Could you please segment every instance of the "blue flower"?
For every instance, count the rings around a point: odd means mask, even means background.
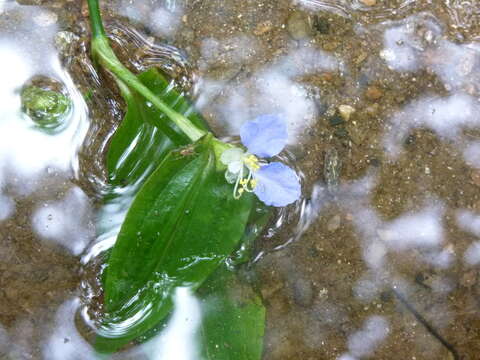
[[[274,156],[281,152],[286,145],[288,136],[286,125],[283,119],[274,115],[262,115],[251,121],[246,122],[242,127],[240,133],[242,143],[246,146],[247,151],[235,147],[225,150],[222,154],[220,159],[223,164],[227,165],[225,176],[228,182],[234,184],[234,197],[238,199],[245,191],[254,192],[261,201],[270,206],[282,207],[292,203],[299,199],[301,194],[301,186],[297,175],[294,170],[280,162],[268,162],[261,158]]]

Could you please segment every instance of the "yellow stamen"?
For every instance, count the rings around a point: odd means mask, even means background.
[[[251,154],[243,158],[243,161],[246,167],[246,168],[242,167],[238,175],[234,188],[233,195],[235,199],[239,199],[244,192],[253,192],[257,184],[257,180],[253,178],[253,172],[258,171],[256,170],[260,169],[259,159],[254,155]],[[248,175],[244,177],[244,169],[248,171]]]
[[[245,165],[249,168],[255,171],[259,169],[260,167],[258,158],[254,155],[248,155],[244,160]]]

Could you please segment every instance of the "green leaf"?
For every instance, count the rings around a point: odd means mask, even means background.
[[[68,97],[61,93],[56,91],[44,89],[37,86],[32,85],[23,89],[21,93],[22,110],[40,127],[47,130],[52,130],[56,129],[63,124],[63,121],[71,109],[71,101]]]
[[[107,155],[107,167],[111,186],[123,186],[137,184],[136,188],[153,172],[168,153],[175,148],[191,142],[176,125],[169,121],[164,114],[154,107],[142,96],[131,90],[120,82],[119,84],[126,103],[126,116],[112,138]],[[207,124],[184,95],[176,90],[173,84],[168,82],[154,67],[137,76],[142,83],[161,98],[167,104],[180,113],[184,115],[198,127],[203,130],[208,130]]]
[[[105,283],[105,302],[108,314],[97,340],[97,350],[102,351],[112,351],[136,338],[152,328],[169,313],[172,307],[172,294],[176,287],[187,286],[195,291],[205,280],[235,249],[243,235],[253,203],[252,194],[247,194],[237,201],[233,198],[231,185],[224,180],[224,171],[217,171],[212,136],[208,135],[193,145],[170,153],[148,179],[139,191],[128,212],[110,256]]]
[[[255,293],[250,285],[239,280],[238,276],[231,272],[223,265],[207,280],[199,291],[199,295],[203,298],[203,319],[200,332],[200,341],[202,348],[202,355],[204,360],[260,360],[262,355],[265,318],[265,309],[259,296]]]
[[[166,120],[165,115],[159,111],[140,95],[130,89],[121,82],[118,82],[121,92],[126,104],[126,115],[110,141],[106,159],[110,189],[104,199],[104,204],[98,215],[97,226],[100,237],[115,237],[136,194],[142,185],[172,149],[190,143],[189,139],[172,123]],[[156,68],[151,68],[137,76],[140,81],[153,92],[159,96],[168,104],[183,114],[197,126],[204,130],[208,130],[206,123],[183,93],[178,92],[172,82],[167,81]]]

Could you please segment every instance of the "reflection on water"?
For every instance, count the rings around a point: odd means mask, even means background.
[[[262,113],[278,112],[288,120],[290,149],[282,155],[302,173],[304,200],[278,213],[255,247],[255,261],[244,269],[261,293],[267,312],[264,359],[395,359],[399,357],[415,359],[476,359],[478,352],[480,277],[480,148],[479,131],[480,7],[474,1],[291,0],[246,2],[219,0],[191,1],[104,1],[112,38],[131,67],[139,70],[155,64],[186,87],[219,136],[236,136],[242,123]],[[0,126],[0,357],[23,359],[97,359],[92,346],[102,310],[100,273],[104,270],[103,258],[113,243],[131,199],[126,195],[102,210],[107,221],[92,229],[104,184],[102,157],[113,129],[122,115],[113,90],[105,87],[87,59],[87,26],[77,3],[57,1],[51,7],[19,5],[11,1],[0,2],[0,90],[2,116]],[[174,312],[160,334],[140,345],[127,347],[114,359],[199,359],[198,334],[207,305],[186,288],[176,289]],[[74,103],[65,127],[55,134],[43,132],[21,113],[20,89],[38,74],[59,82]],[[63,64],[54,45],[60,36],[77,45],[61,47]],[[120,188],[124,196],[135,188]],[[135,312],[140,317],[147,306]]]
[[[149,341],[142,350],[148,360],[154,360],[169,359],[190,360],[199,359],[200,356],[198,352],[197,335],[201,321],[201,311],[199,301],[190,291],[188,288],[177,288],[174,299],[174,312],[165,329],[160,336]]]

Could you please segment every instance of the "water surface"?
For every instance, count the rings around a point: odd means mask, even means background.
[[[290,138],[287,156],[304,175],[304,200],[280,213],[255,245],[255,259],[247,269],[248,276],[260,292],[267,309],[267,329],[263,359],[476,359],[480,350],[480,193],[480,7],[475,1],[259,0],[252,1],[210,0],[116,1],[102,1],[110,35],[125,61],[136,71],[157,65],[188,92],[219,136],[236,136],[242,123],[262,113],[281,113],[288,121]],[[0,124],[0,359],[95,359],[92,346],[95,318],[101,311],[99,282],[95,275],[101,264],[101,254],[113,243],[114,237],[97,238],[94,223],[106,185],[103,158],[111,135],[122,116],[122,101],[104,73],[98,74],[89,59],[86,4],[69,1],[25,1],[0,1],[0,86],[2,118]],[[195,295],[181,289],[177,294],[175,311],[167,329],[148,343],[126,349],[116,359],[198,359],[195,334],[202,317],[201,304]],[[38,130],[21,112],[19,92],[24,84],[40,75],[61,85],[74,101],[73,110],[61,132],[51,135]],[[116,209],[116,223],[121,223],[123,209]]]

